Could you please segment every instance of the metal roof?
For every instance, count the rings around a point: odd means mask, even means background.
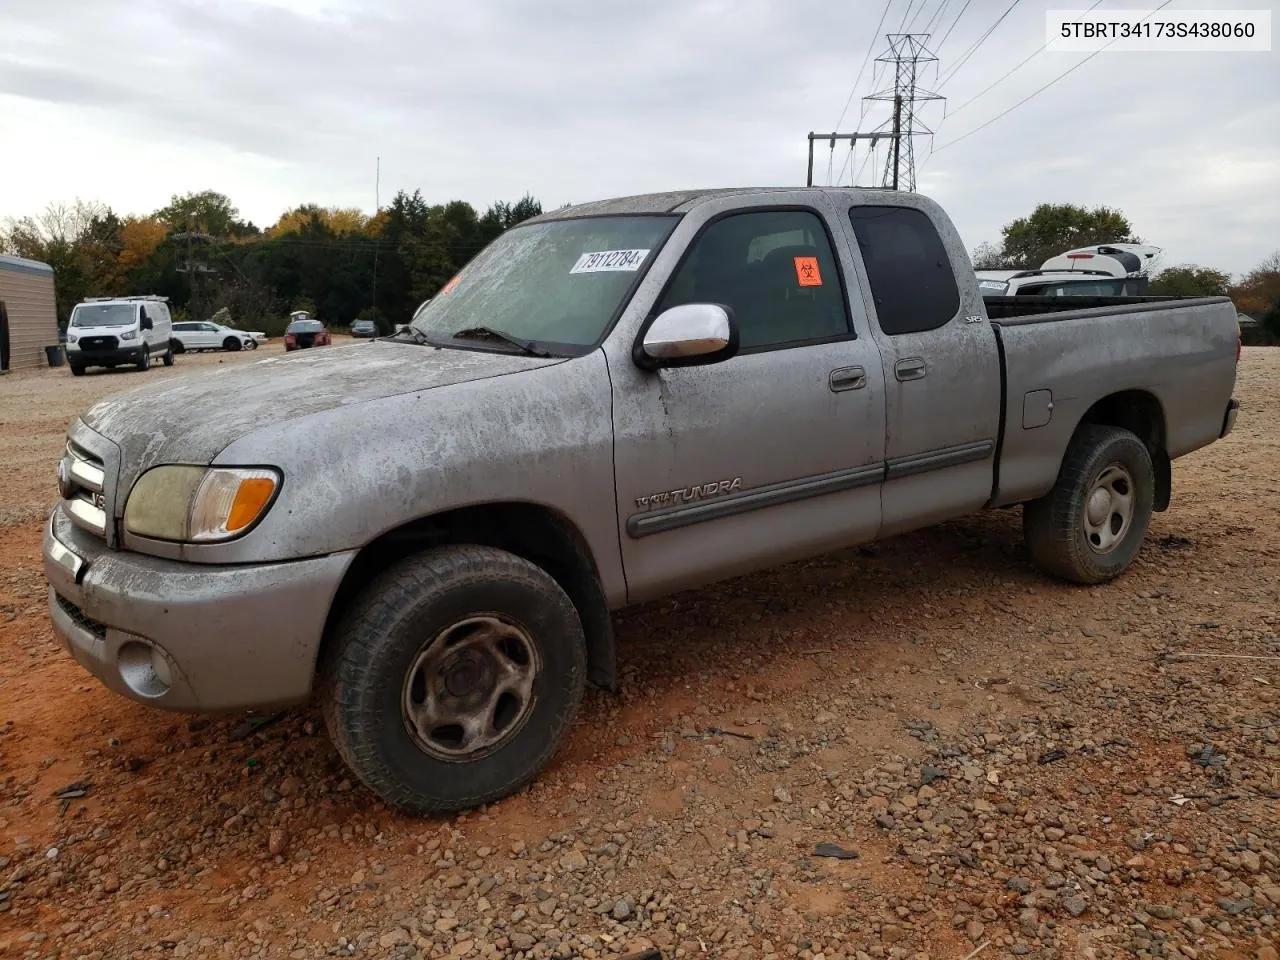
[[[9,270],[15,272],[43,274],[53,274],[53,268],[48,264],[41,262],[8,255],[0,255],[0,270]]]

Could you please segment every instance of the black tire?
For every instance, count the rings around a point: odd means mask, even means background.
[[[173,340],[171,343],[171,354],[183,354],[186,350],[184,344],[178,340]]]
[[[365,785],[386,802],[418,815],[467,810],[508,796],[530,782],[552,758],[571,723],[583,693],[587,667],[586,644],[579,615],[571,600],[545,570],[501,549],[466,545],[432,548],[396,564],[374,580],[345,610],[321,667],[322,702],[327,729],[340,755]],[[414,667],[423,652],[448,639],[461,621],[484,616],[515,625],[534,646],[530,705],[495,744],[473,758],[444,759],[429,752],[405,721],[406,704],[420,689]],[[472,667],[470,683],[486,672]],[[440,696],[447,695],[442,670]]]
[[[168,349],[162,357],[162,362],[165,367],[172,367],[174,363],[174,349],[172,343],[171,343]]]
[[[1152,461],[1146,445],[1132,432],[1112,426],[1083,425],[1070,442],[1055,486],[1046,496],[1025,505],[1023,519],[1024,539],[1033,561],[1047,573],[1075,583],[1095,584],[1111,580],[1127,569],[1138,552],[1147,533],[1153,509],[1155,482]],[[1088,511],[1098,483],[1114,477],[1114,488],[1130,487],[1131,504],[1127,521],[1108,493],[1092,518]],[[1104,544],[1097,534],[1090,534],[1091,526],[1101,528],[1103,536],[1116,536],[1114,543]]]
[[[77,364],[69,364],[71,372],[74,376],[83,376],[85,373],[85,366]]]
[[[236,337],[229,336],[224,339],[223,344],[224,350],[233,352],[241,349],[242,343],[240,339]]]
[[[138,370],[144,372],[150,369],[150,351],[148,346],[144,345],[138,361],[136,361],[136,366]]]
[[[244,348],[251,350],[256,350],[258,347],[258,341],[251,339],[244,342]]]

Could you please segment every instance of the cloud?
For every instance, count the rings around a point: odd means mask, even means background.
[[[56,4],[9,4],[0,41],[0,132],[12,144],[0,190],[0,215],[32,213],[48,202],[86,195],[130,211],[154,210],[173,193],[213,187],[229,194],[247,217],[264,224],[297,202],[373,206],[375,157],[382,156],[381,197],[417,188],[434,201],[462,196],[479,206],[531,192],[549,206],[622,194],[697,186],[803,183],[808,130],[828,131],[838,116],[872,37],[881,6],[796,0],[656,0],[645,2],[484,0],[454,5],[375,0],[61,0]],[[998,239],[1000,226],[1046,200],[1118,206],[1172,261],[1193,260],[1241,273],[1275,246],[1275,213],[1259,197],[1275,190],[1280,161],[1276,58],[1271,54],[1103,54],[990,126],[939,151],[924,163],[919,186],[945,204],[969,244]],[[959,107],[1044,42],[1043,8],[1027,3],[1001,24],[941,90]],[[1043,55],[945,121],[940,103],[924,111],[939,147],[965,134],[1058,75],[1083,54]],[[949,70],[998,15],[973,4],[940,52]],[[893,0],[885,25],[895,30],[904,18],[907,0]],[[856,97],[844,124],[849,129],[863,109]],[[819,151],[818,176],[825,179],[828,156]],[[941,0],[927,0],[923,24]],[[886,118],[879,104],[867,123]]]

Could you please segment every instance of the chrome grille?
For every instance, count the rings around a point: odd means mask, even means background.
[[[102,461],[72,443],[68,442],[61,472],[65,474],[62,486],[64,511],[75,524],[85,530],[105,539],[107,526],[105,487],[105,471]]]

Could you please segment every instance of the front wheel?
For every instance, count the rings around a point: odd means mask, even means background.
[[[365,785],[387,802],[417,814],[453,812],[488,803],[511,794],[533,779],[552,757],[572,721],[584,690],[587,662],[583,629],[575,606],[556,582],[544,570],[508,552],[477,545],[433,548],[398,563],[375,579],[344,613],[324,662],[322,699],[326,725],[339,753]]]
[[[223,348],[227,351],[237,351],[241,349],[242,342],[239,338],[229,336],[223,340]]]
[[[1024,506],[1024,538],[1033,561],[1047,573],[1078,583],[1095,584],[1110,580],[1126,570],[1138,552],[1150,523],[1154,500],[1154,471],[1148,447],[1130,431],[1111,426],[1083,425],[1069,444],[1057,482],[1049,494]]]
[[[244,344],[245,348],[251,350],[256,350],[258,347],[258,341],[251,339],[245,341]]]
[[[172,344],[163,356],[162,360],[164,367],[172,367],[174,363],[174,348]]]
[[[70,363],[69,365],[71,372],[74,376],[84,376],[86,367],[82,365],[74,363]]]
[[[144,372],[150,369],[150,354],[149,347],[144,346],[139,358],[136,362],[137,369]]]

